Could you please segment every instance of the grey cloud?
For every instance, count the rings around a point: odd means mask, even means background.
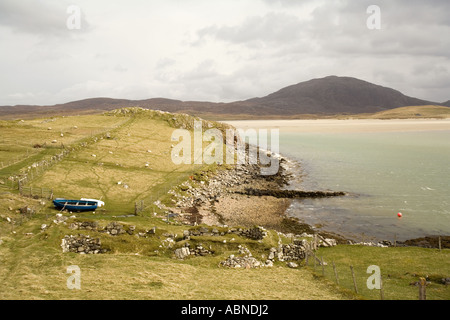
[[[16,32],[24,33],[43,36],[68,37],[74,34],[67,27],[66,22],[70,15],[66,10],[72,4],[66,1],[44,0],[40,1],[28,0],[2,0],[0,3],[0,25],[11,29]],[[89,30],[89,24],[84,15],[81,7],[81,28],[76,32],[84,32]]]
[[[208,37],[238,44],[244,44],[248,46],[257,46],[263,44],[283,44],[292,42],[298,40],[302,35],[302,30],[305,23],[296,16],[282,13],[270,13],[263,16],[253,16],[246,19],[241,25],[229,26],[210,26],[202,29],[197,32],[200,42]]]

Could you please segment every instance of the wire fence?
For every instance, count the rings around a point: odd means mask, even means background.
[[[112,132],[119,129],[128,123],[128,120],[121,123],[112,130],[105,130],[91,131],[90,136],[84,138],[71,145],[67,146],[63,144],[45,146],[46,149],[56,149],[55,154],[48,156],[44,159],[27,164],[27,160],[30,160],[32,156],[38,156],[39,154],[27,152],[27,153],[20,157],[18,156],[6,162],[0,162],[0,170],[7,168],[15,164],[22,163],[24,164],[22,172],[10,174],[7,176],[0,177],[0,188],[4,188],[8,189],[17,190],[22,193],[21,189],[26,186],[35,178],[41,175],[50,169],[56,164],[68,157],[72,152],[77,152],[94,144],[104,139],[110,138]],[[62,150],[59,152],[56,150]]]
[[[347,290],[361,297],[376,300],[413,300],[442,299],[441,291],[449,290],[448,283],[439,282],[435,278],[433,283],[423,275],[419,275],[411,276],[410,281],[405,281],[406,276],[403,275],[396,279],[389,274],[382,272],[382,268],[374,265],[369,266],[357,265],[342,262],[338,263],[313,250],[307,250],[307,254],[304,262],[306,267],[311,268],[316,276],[322,277],[332,282],[340,288]]]

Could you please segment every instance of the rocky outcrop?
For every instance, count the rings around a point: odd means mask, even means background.
[[[214,252],[211,247],[209,249],[205,248],[202,244],[198,244],[195,248],[191,248],[190,244],[187,241],[183,247],[176,249],[174,253],[175,253],[176,258],[180,259],[184,259],[190,256],[206,256],[214,254]]]
[[[248,229],[247,229],[240,232],[239,234],[244,237],[254,240],[261,240],[267,235],[267,231],[261,227],[256,227]]]
[[[61,246],[64,253],[68,252],[72,252],[82,254],[96,254],[103,253],[107,252],[107,249],[101,247],[101,242],[99,238],[92,238],[88,235],[67,235],[62,239]]]
[[[225,260],[219,263],[219,265],[223,267],[234,268],[242,268],[247,269],[264,267],[265,266],[269,266],[253,257],[242,257],[231,255]]]
[[[188,240],[192,236],[224,236],[227,234],[235,234],[247,238],[254,240],[262,240],[267,234],[267,230],[262,227],[257,226],[252,228],[247,229],[237,228],[228,228],[225,230],[220,231],[216,228],[210,228],[204,227],[194,228],[187,230],[183,231],[184,239]]]
[[[269,189],[264,190],[248,188],[243,191],[236,191],[235,193],[252,196],[270,196],[278,198],[318,198],[331,197],[344,196],[348,194],[344,192],[322,191],[312,191],[290,190],[267,190]]]
[[[234,268],[241,268],[248,269],[266,267],[270,267],[274,264],[269,260],[264,263],[257,259],[253,257],[249,249],[245,246],[239,245],[238,248],[238,255],[230,255],[226,260],[219,262],[219,266],[223,267]]]
[[[69,226],[70,229],[77,230],[90,230],[97,231],[99,227],[98,223],[95,221],[86,221],[82,222],[72,222]]]

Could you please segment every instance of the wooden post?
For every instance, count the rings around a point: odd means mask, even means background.
[[[309,261],[308,257],[309,259],[308,251],[307,249],[305,252],[305,265],[308,266],[308,259]]]
[[[339,285],[339,280],[337,271],[334,261],[332,263],[334,272],[337,285]]]
[[[322,275],[325,276],[325,269],[324,265],[323,256],[321,256],[321,261],[322,271]]]
[[[314,259],[314,272],[316,269],[316,259]],[[314,255],[314,253],[312,254]],[[315,257],[316,256],[314,256],[314,257]]]
[[[441,236],[439,236],[438,239],[439,251],[441,251]]]
[[[426,300],[426,279],[422,277],[421,277],[419,281],[419,300]]]
[[[356,293],[358,293],[357,284],[356,285],[356,280],[353,267],[354,266],[350,266],[351,271],[353,280],[354,288]]]

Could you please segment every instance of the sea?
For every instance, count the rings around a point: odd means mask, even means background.
[[[341,132],[337,131],[311,132],[285,129],[279,132],[279,153],[298,164],[293,171],[295,178],[289,187],[290,189],[343,191],[348,192],[349,196],[317,199],[299,199],[293,201],[286,214],[321,230],[337,233],[356,241],[400,241],[434,235],[450,235],[450,130],[390,131],[379,131]],[[231,123],[237,127],[240,123]]]

